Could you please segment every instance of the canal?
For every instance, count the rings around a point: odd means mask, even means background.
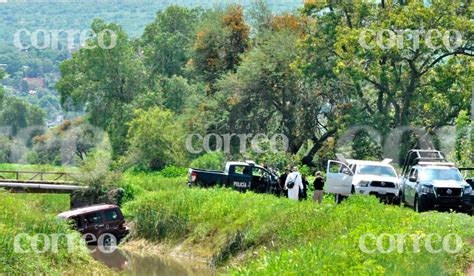
[[[91,255],[95,260],[100,262],[116,272],[127,275],[158,275],[169,276],[178,275],[197,275],[202,276],[215,275],[215,272],[205,264],[197,262],[184,258],[175,257],[160,255],[143,256],[123,249],[117,249],[111,253],[104,253],[99,250],[95,250],[91,247]]]

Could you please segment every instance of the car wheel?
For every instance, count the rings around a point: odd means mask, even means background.
[[[335,202],[336,204],[340,204],[342,201],[342,196],[340,194],[336,194],[335,197]]]
[[[118,240],[114,235],[110,233],[105,233],[107,234],[103,234],[104,236],[102,243],[103,246],[107,247],[114,246],[118,244]]]
[[[418,197],[418,196],[415,197],[414,208],[417,213],[425,212],[424,207],[420,201],[421,201]]]

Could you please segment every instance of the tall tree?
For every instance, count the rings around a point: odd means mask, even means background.
[[[210,11],[203,15],[203,20],[201,24],[198,28],[196,38],[192,50],[191,58],[188,64],[190,69],[198,79],[207,83],[211,92],[214,92],[214,83],[220,76],[226,72],[235,70],[240,61],[240,56],[248,47],[249,31],[251,30],[245,22],[242,7],[233,5],[224,12],[218,10],[214,11]]]
[[[392,127],[418,125],[430,130],[453,122],[460,111],[467,108],[473,81],[472,45],[473,25],[471,18],[473,4],[462,0],[412,1],[385,1],[381,2],[359,0],[350,2],[332,1],[306,1],[304,14],[315,18],[315,24],[304,40],[303,48],[305,53],[300,60],[301,67],[305,74],[316,79],[331,79],[337,91],[348,98],[346,104],[351,107],[345,122],[349,126],[357,123],[370,124],[386,134]],[[456,45],[452,39],[448,45],[443,44],[442,37],[446,33],[454,35],[454,29],[462,35],[462,43]],[[394,38],[392,34],[403,33]],[[433,29],[432,35],[428,32]]]
[[[85,106],[88,113],[89,122],[104,129],[108,132],[111,139],[114,154],[124,153],[126,149],[126,138],[127,130],[125,122],[129,120],[131,115],[124,112],[124,106],[133,101],[134,98],[145,90],[143,81],[146,77],[146,72],[140,59],[130,40],[120,26],[113,24],[107,24],[101,20],[95,20],[92,24],[92,30],[100,35],[87,41],[87,46],[74,53],[72,58],[61,63],[60,68],[62,77],[57,84],[57,88],[61,96],[62,104],[67,108],[70,103],[74,106]],[[113,45],[115,39],[115,47],[108,47]]]
[[[299,35],[289,28],[278,32],[267,33],[266,38],[261,39],[259,44],[244,56],[242,63],[237,69],[236,74],[229,74],[217,83],[221,94],[228,98],[222,103],[229,106],[229,122],[230,132],[243,133],[264,133],[270,136],[277,133],[287,135],[289,143],[289,150],[293,153],[297,153],[301,147],[309,139],[320,145],[333,130],[328,130],[333,114],[332,110],[327,108],[327,101],[320,92],[321,87],[311,82],[303,82],[298,71],[293,66],[298,53],[297,46]]]
[[[173,5],[162,11],[158,12],[154,22],[147,26],[142,37],[142,45],[144,53],[144,63],[150,69],[150,78],[155,78],[157,74],[165,76],[181,75],[184,66],[189,58],[189,52],[195,33],[195,27],[199,17],[199,11]]]

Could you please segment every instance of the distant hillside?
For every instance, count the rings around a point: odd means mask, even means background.
[[[173,1],[169,0],[153,1],[67,1],[52,1],[46,0],[22,1],[0,0],[0,41],[9,44],[13,44],[13,36],[16,31],[23,28],[32,31],[39,29],[87,29],[94,18],[101,18],[106,21],[113,22],[120,24],[129,35],[136,37],[140,35],[146,25],[153,21],[156,12],[172,4],[194,7],[210,8],[231,3],[241,4],[248,9],[255,0],[179,0]],[[268,5],[276,14],[285,11],[291,11],[302,6],[302,0],[268,0]]]

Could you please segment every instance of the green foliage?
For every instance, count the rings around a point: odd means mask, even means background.
[[[459,163],[463,167],[472,167],[474,158],[474,122],[471,121],[467,112],[462,111],[459,115],[456,121],[456,131],[455,154],[455,158]]]
[[[124,113],[124,106],[132,102],[135,96],[144,91],[143,81],[145,77],[143,65],[137,55],[130,40],[120,26],[112,23],[108,24],[101,20],[95,20],[92,24],[92,30],[97,33],[108,30],[104,36],[104,46],[112,45],[113,37],[110,33],[115,33],[116,45],[111,49],[102,48],[97,37],[86,42],[90,48],[84,48],[74,53],[72,58],[63,62],[60,67],[62,76],[56,86],[60,93],[62,104],[87,105],[88,118],[91,123],[106,130],[109,134],[115,154],[125,153],[126,147],[125,139],[127,134],[126,122],[130,119],[130,114]]]
[[[35,106],[33,106],[20,99],[13,97],[7,97],[3,100],[2,107],[0,114],[0,125],[7,129],[3,130],[10,134],[9,135],[13,136],[17,135],[20,131],[29,127],[38,127],[44,124],[43,117],[44,119],[44,114],[42,110]]]
[[[145,191],[175,190],[179,190],[187,188],[185,184],[187,181],[187,177],[183,176],[170,178],[162,176],[159,172],[147,173],[141,172],[137,173],[128,171],[129,172],[124,173],[122,178],[120,182],[122,187],[124,186],[128,186],[132,187],[135,191],[134,195],[141,195]]]
[[[153,79],[158,75],[168,76],[169,77],[182,74],[182,69],[189,59],[188,55],[194,33],[194,29],[197,22],[198,16],[197,10],[192,10],[184,7],[176,6],[170,6],[163,11],[158,12],[154,22],[146,27],[142,39],[144,53],[145,57],[144,61],[149,70]]]
[[[341,99],[337,105],[344,112],[340,123],[351,125],[363,124],[372,126],[384,135],[391,129],[398,126],[416,126],[430,130],[447,124],[453,120],[461,110],[468,108],[470,93],[472,89],[472,46],[472,29],[473,23],[470,17],[472,5],[466,5],[465,1],[440,0],[428,3],[424,1],[396,1],[379,3],[375,1],[358,1],[353,4],[342,2],[307,1],[304,14],[319,21],[313,33],[305,37],[303,47],[304,51],[300,61],[304,74],[326,82],[328,76],[334,81],[330,83],[332,89],[356,100]],[[458,30],[465,41],[457,49],[450,49],[441,44],[441,37],[433,38],[433,43],[442,47],[430,47],[426,33],[419,35],[406,34],[395,43],[394,47],[383,49],[388,43],[387,36],[382,37],[385,45],[376,45],[376,37],[367,35],[369,30],[376,33],[386,30],[428,30],[433,28],[442,33],[451,30]],[[361,36],[366,42],[368,47],[361,47]]]
[[[161,86],[163,93],[163,105],[168,109],[179,115],[185,111],[186,106],[192,103],[192,98],[197,97],[201,94],[201,89],[196,85],[190,84],[187,79],[179,76],[175,76],[163,79]]]
[[[300,167],[299,170],[301,174],[307,176],[307,177],[311,177],[313,174],[312,175],[311,170],[309,166],[305,165],[304,165]]]
[[[248,48],[249,28],[244,20],[243,11],[241,6],[231,5],[225,11],[219,10],[208,11],[204,14],[200,25],[197,29],[197,35],[195,39],[188,68],[197,79],[204,81],[209,84],[210,92],[214,91],[214,82],[224,73],[234,70],[240,62],[240,55]]]
[[[166,167],[159,172],[159,175],[164,177],[167,178],[172,178],[186,176],[187,172],[187,168],[181,167],[177,167],[172,165]]]
[[[11,194],[0,191],[0,208],[2,211],[0,215],[0,246],[1,250],[0,259],[0,272],[8,274],[32,274],[39,273],[44,274],[79,273],[98,273],[106,271],[103,267],[94,262],[89,255],[86,247],[81,238],[80,234],[72,230],[70,225],[65,221],[56,218],[57,213],[68,209],[69,205],[67,196],[59,195],[27,195]],[[58,238],[58,254],[48,251],[42,254],[31,252],[27,254],[14,251],[14,241],[16,234],[24,233],[29,236],[20,239],[20,244],[22,248],[32,250],[32,237],[37,234],[47,235],[56,234],[65,234],[72,235],[72,245],[74,249],[68,253],[68,243],[65,237]],[[42,249],[42,244],[40,241],[38,249]]]
[[[179,127],[176,123],[175,113],[155,107],[147,111],[139,109],[135,111],[134,118],[129,125],[129,131],[127,140],[130,146],[128,156],[131,160],[131,164],[139,164],[148,169],[154,170],[163,168],[167,165],[174,164],[180,165],[183,161],[184,155],[184,151],[183,147],[184,143]]]
[[[380,140],[378,143],[372,139],[368,133],[363,131],[356,134],[352,142],[352,152],[353,150],[352,158],[360,160],[374,160],[379,161],[382,157],[382,149],[380,145],[379,146]]]
[[[223,170],[226,160],[225,156],[222,152],[218,151],[211,151],[213,152],[208,152],[199,157],[192,161],[190,166],[194,168],[204,169],[215,170]]]
[[[222,189],[185,189],[180,191],[164,190],[144,195],[137,200],[126,205],[125,212],[135,223],[134,237],[177,244],[184,250],[189,250],[221,266],[231,258],[232,273],[265,275],[286,274],[380,274],[392,272],[399,274],[411,274],[415,272],[425,274],[461,273],[469,262],[470,246],[466,243],[458,254],[450,254],[446,252],[431,254],[422,246],[419,253],[412,252],[413,240],[407,238],[402,255],[396,252],[382,254],[364,254],[359,247],[359,238],[365,234],[420,234],[422,245],[428,234],[459,234],[466,242],[474,236],[474,219],[462,214],[446,214],[433,212],[428,214],[418,214],[407,208],[383,205],[373,197],[356,196],[352,197],[341,205],[336,206],[326,198],[322,205],[317,205],[312,202],[296,202],[268,195],[259,195],[251,193],[243,193]],[[433,247],[440,248],[443,242],[438,239]],[[368,248],[375,248],[374,242],[367,242]],[[239,263],[232,262],[238,255]]]

